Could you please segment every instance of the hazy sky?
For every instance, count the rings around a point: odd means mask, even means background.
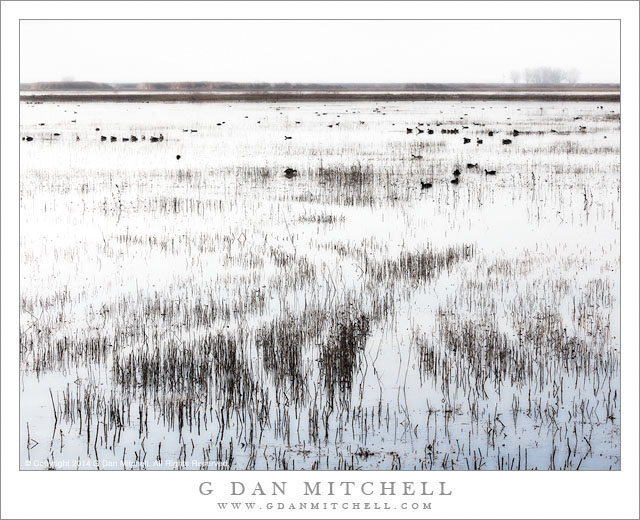
[[[548,66],[579,69],[581,82],[619,82],[619,21],[268,21],[203,21],[21,21],[21,82],[70,79],[109,82],[181,81],[356,82],[492,82],[510,81],[510,70],[539,66]]]

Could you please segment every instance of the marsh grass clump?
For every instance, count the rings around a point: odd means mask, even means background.
[[[258,328],[255,333],[255,341],[256,347],[261,354],[265,370],[272,375],[274,382],[279,386],[285,383],[293,400],[302,400],[307,382],[304,377],[308,370],[305,366],[306,354],[323,333],[327,315],[323,310],[310,308],[298,316],[287,314],[277,318]]]
[[[349,166],[335,165],[327,167],[320,167],[317,172],[317,176],[320,182],[341,186],[358,187],[362,187],[367,184],[371,183],[375,180],[375,176],[373,170],[370,166],[364,166],[358,164]]]
[[[245,410],[255,413],[259,423],[268,420],[269,399],[258,381],[247,356],[243,337],[217,333],[207,335],[200,339],[185,343],[169,342],[161,348],[143,349],[116,357],[112,366],[113,379],[126,396],[153,404],[159,417],[181,430],[185,426],[193,429],[194,423],[211,418],[206,411],[201,415],[203,405],[215,403],[229,418],[229,412]]]
[[[318,361],[330,400],[334,399],[336,393],[343,395],[351,391],[353,381],[354,371],[357,367],[357,360],[363,349],[370,331],[370,320],[369,316],[361,312],[356,308],[349,308],[339,312],[333,317],[330,328],[329,336],[321,346]]]
[[[512,384],[523,380],[525,368],[529,365],[528,355],[523,350],[518,342],[512,342],[506,333],[500,331],[496,322],[486,321],[457,320],[445,315],[440,316],[440,331],[443,344],[451,356],[450,362],[458,367],[460,377],[464,372],[464,368],[470,371],[480,389],[485,381],[492,381],[496,387],[507,381]]]
[[[317,271],[315,263],[305,255],[299,255],[295,251],[292,253],[281,247],[270,247],[270,256],[274,264],[278,269],[277,273],[270,278],[270,284],[275,287],[288,288],[301,288],[314,283],[317,277]]]
[[[318,213],[316,214],[303,214],[298,218],[299,222],[305,223],[328,224],[334,224],[338,222],[345,222],[345,215],[337,215],[326,213]]]
[[[429,281],[435,278],[443,271],[450,271],[457,262],[472,259],[475,253],[475,246],[471,244],[445,248],[441,250],[437,250],[431,247],[416,251],[402,251],[397,258],[387,258],[383,260],[372,261],[367,264],[367,274],[373,279],[381,283],[389,281],[406,280],[417,282]]]

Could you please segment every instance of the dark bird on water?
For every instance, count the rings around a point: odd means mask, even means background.
[[[138,138],[137,137],[132,135],[130,138],[131,141],[133,142],[137,142],[138,140]]]
[[[151,142],[158,142],[159,140],[159,138],[154,136],[151,136],[150,139]]]
[[[434,134],[434,130],[433,129],[429,129],[428,128],[427,133],[431,135],[432,134]]]
[[[428,182],[425,182],[421,181],[421,188],[422,190],[431,188],[432,187],[432,183]]]
[[[176,159],[179,160],[181,159],[181,155],[177,154],[179,155],[176,155]]]
[[[417,155],[411,154],[412,159],[421,159],[424,157],[421,155]]]
[[[129,140],[129,138],[122,138],[123,143],[124,142],[128,142]]]
[[[470,143],[471,139],[469,138],[463,138],[463,143],[465,144]]]
[[[107,137],[105,136],[101,136],[101,141],[106,141],[107,139]]]
[[[26,141],[33,141],[33,137],[29,136],[27,136],[26,139]]]
[[[517,136],[521,133],[519,131],[514,129],[513,132],[513,136]]]
[[[477,140],[477,144],[483,144],[483,140],[478,138]]]
[[[111,142],[113,142],[117,141],[117,137],[113,136],[111,136],[110,139]]]
[[[489,136],[493,136],[494,134],[494,132],[493,131],[489,131],[488,134]]]
[[[466,167],[469,169],[476,168],[478,167],[478,163],[472,164],[474,163],[467,163]]]
[[[100,128],[95,128],[95,131],[100,131]]]
[[[419,128],[416,128],[418,134],[420,134],[424,133],[424,130]]]
[[[488,175],[496,175],[496,171],[494,170],[490,171],[485,169],[485,174]]]
[[[454,177],[457,177],[461,175],[461,171],[460,173],[459,169],[456,169],[453,173]]]
[[[459,182],[459,178],[457,177],[450,181],[453,184],[458,184]]]
[[[503,145],[507,145],[512,143],[512,140],[508,139],[503,139],[502,142]]]
[[[410,128],[406,128],[406,132],[407,134],[411,134],[413,131],[414,130]]]
[[[290,136],[284,136],[284,137],[285,140],[289,140],[293,138]]]
[[[288,168],[284,171],[286,179],[287,178],[292,178],[296,176],[297,176],[298,173],[297,170],[290,168]]]

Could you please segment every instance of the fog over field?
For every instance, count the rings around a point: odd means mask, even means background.
[[[64,81],[87,81],[109,83],[198,82],[281,83],[513,83],[525,82],[620,83],[620,22],[616,20],[147,20],[26,20],[21,22],[20,45],[21,58],[20,83]]]

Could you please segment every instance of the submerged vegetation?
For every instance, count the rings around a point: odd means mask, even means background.
[[[56,103],[22,104],[20,338],[22,467],[57,468],[63,459],[82,469],[439,469],[453,470],[606,469],[620,467],[619,208],[619,105],[572,101],[564,103],[465,100],[440,102],[145,104]]]

